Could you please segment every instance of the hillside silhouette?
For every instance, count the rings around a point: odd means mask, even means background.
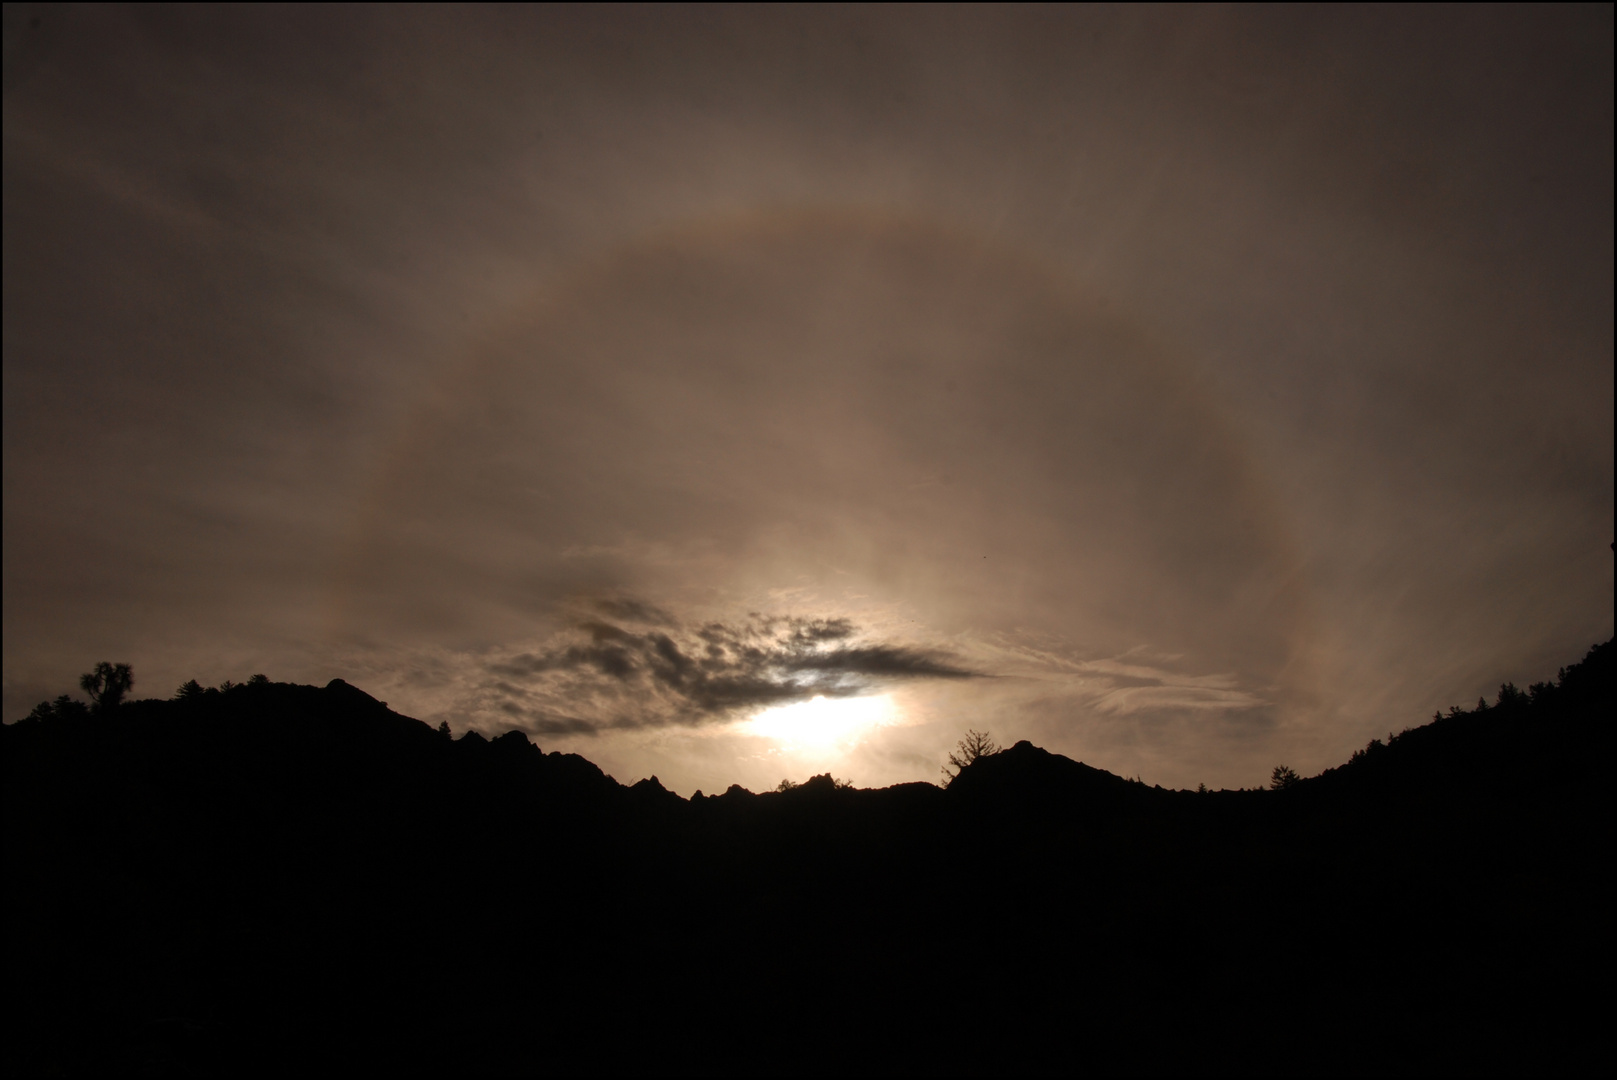
[[[255,680],[208,690],[190,682],[174,700],[119,700],[105,691],[94,710],[65,697],[4,728],[8,1070],[14,1074],[278,1072],[315,1068],[437,1072],[779,1072],[1500,1073],[1611,1068],[1613,644],[1607,641],[1557,678],[1371,744],[1340,767],[1269,790],[1173,792],[1129,781],[1023,742],[967,761],[949,783],[857,790],[824,775],[775,792],[679,798],[653,778],[622,786],[581,756],[543,752],[520,733],[453,739],[337,680],[321,688]]]

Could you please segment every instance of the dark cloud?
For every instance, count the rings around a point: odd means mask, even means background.
[[[838,673],[861,676],[955,678],[970,677],[979,673],[963,670],[943,653],[886,646],[866,646],[845,648],[789,658],[783,663],[787,670],[825,674]]]
[[[531,734],[541,736],[595,735],[603,731],[603,725],[584,719],[537,710],[531,711],[514,708],[508,711],[510,715],[520,720],[519,727]],[[625,725],[607,724],[604,728],[617,728]]]
[[[499,707],[504,714],[527,716],[529,731],[558,733],[667,724],[696,724],[761,707],[822,696],[841,697],[857,695],[888,681],[906,679],[963,679],[981,677],[946,650],[863,642],[852,620],[756,616],[741,624],[710,622],[692,631],[674,628],[635,632],[604,621],[587,621],[574,630],[575,639],[542,652],[528,652],[486,664],[490,689],[511,699],[561,697],[597,705],[603,713],[597,721],[558,716],[508,700]]]
[[[606,616],[622,621],[659,626],[673,626],[676,621],[673,615],[656,605],[644,601],[633,599],[617,598],[594,601],[594,608]]]

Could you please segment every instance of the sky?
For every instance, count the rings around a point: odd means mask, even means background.
[[[1168,787],[1256,787],[1282,762],[1307,776],[1446,707],[1550,676],[1613,633],[1613,9],[1540,7],[170,8],[6,4],[4,94],[4,719],[14,721],[102,659],[133,664],[136,696],[169,696],[184,680],[350,681],[408,715],[585,755],[624,783],[652,774],[681,795],[832,773],[862,786],[934,780],[968,728]]]

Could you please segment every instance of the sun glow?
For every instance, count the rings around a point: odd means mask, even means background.
[[[883,694],[862,697],[842,698],[815,697],[809,701],[768,708],[738,727],[743,733],[772,738],[785,745],[825,748],[857,741],[872,730],[896,722],[897,711],[890,697]]]

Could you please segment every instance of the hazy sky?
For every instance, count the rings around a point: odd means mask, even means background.
[[[12,721],[102,658],[134,664],[137,696],[167,696],[185,679],[351,680],[404,713],[583,753],[625,782],[653,773],[682,794],[829,771],[865,786],[937,777],[947,749],[971,726],[1165,786],[1254,786],[1280,761],[1312,774],[1368,741],[1498,687],[1547,677],[1613,630],[1613,8],[1539,8],[76,8],[6,5],[4,114],[4,711]]]

